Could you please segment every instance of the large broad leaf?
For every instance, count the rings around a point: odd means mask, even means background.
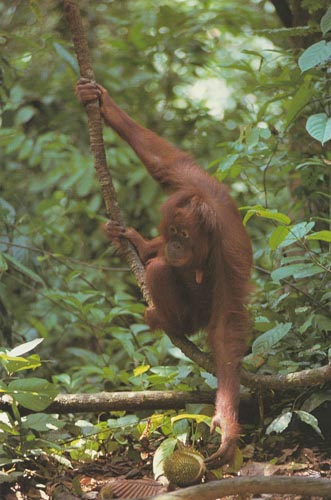
[[[66,62],[71,67],[73,71],[77,74],[79,70],[78,65],[76,60],[70,52],[62,45],[54,41],[53,45],[55,50],[62,60]]]
[[[139,418],[135,415],[126,415],[117,419],[108,419],[107,422],[108,427],[112,429],[123,429],[127,427],[136,426],[139,422]]]
[[[331,7],[329,7],[327,11],[323,17],[322,16],[321,22],[320,24],[323,35],[324,35],[329,31],[331,30]]]
[[[2,222],[10,225],[14,224],[15,219],[16,215],[16,212],[12,205],[8,203],[5,199],[1,198],[0,199],[0,215]],[[3,237],[0,238],[3,239]]]
[[[56,430],[61,429],[67,424],[63,421],[61,421],[51,415],[43,413],[35,413],[27,416],[22,419],[22,428],[27,429],[31,429],[35,430],[39,432],[49,432],[52,430]]]
[[[266,431],[267,434],[270,434],[272,432],[280,433],[284,431],[288,426],[291,421],[292,417],[292,412],[287,412],[274,419],[268,427]]]
[[[15,355],[16,356],[11,356],[5,353],[0,353],[0,361],[6,370],[8,374],[13,374],[20,371],[27,370],[34,370],[41,366],[40,357],[37,355],[32,355],[27,358]]]
[[[238,160],[239,156],[238,154],[230,154],[219,160],[217,158],[216,162],[218,163],[218,168],[221,172],[225,172],[231,168],[235,163]],[[213,164],[209,165],[212,166],[212,165]]]
[[[23,124],[27,122],[36,114],[37,110],[35,107],[31,106],[24,106],[16,113],[15,118],[15,124],[18,125]]]
[[[150,369],[150,365],[141,365],[134,369],[134,376],[137,377],[145,373]]]
[[[184,419],[193,420],[197,423],[206,423],[206,425],[210,425],[212,419],[208,416],[201,414],[184,413],[171,418],[171,422],[174,423]]]
[[[315,225],[315,222],[301,222],[291,227],[288,234],[282,242],[281,241],[280,247],[283,248],[296,243],[307,235]]]
[[[302,410],[306,412],[310,413],[320,406],[321,405],[326,402],[331,402],[331,393],[327,392],[326,388],[323,392],[315,392],[309,396],[309,398],[305,400],[302,406]]]
[[[291,276],[295,279],[302,279],[316,275],[322,273],[323,269],[319,266],[312,263],[299,263],[297,264],[292,264],[281,267],[272,272],[271,276],[274,282],[278,282],[283,279],[287,278]]]
[[[312,115],[308,119],[306,125],[306,129],[311,136],[322,143],[322,146],[326,142],[331,139],[331,117],[328,117],[326,113],[320,113]]]
[[[297,414],[301,421],[312,427],[316,432],[318,434],[323,438],[322,433],[318,425],[318,421],[316,417],[311,414],[307,412],[302,410],[295,411],[296,415]]]
[[[272,250],[275,250],[284,240],[288,235],[290,230],[288,227],[284,226],[279,226],[275,228],[275,229],[272,233],[269,239],[269,245]]]
[[[164,474],[163,464],[166,457],[172,454],[177,444],[177,438],[171,437],[164,440],[160,445],[156,451],[154,455],[153,462],[153,468],[154,476],[156,480]]]
[[[303,83],[295,94],[292,98],[288,103],[286,107],[286,128],[288,127],[303,108],[311,101],[314,90],[314,87],[312,83],[312,75],[307,74],[304,79]]]
[[[33,271],[21,263],[16,259],[10,255],[6,253],[2,254],[8,262],[9,261],[13,266],[18,271],[30,279],[43,285],[45,285],[45,284],[41,277],[39,276]]]
[[[264,218],[272,220],[286,225],[290,224],[291,220],[288,216],[282,213],[263,208],[262,206],[255,206],[248,209],[246,214],[244,218],[244,224],[248,223],[247,222],[251,217],[255,215],[255,216]]]
[[[254,355],[258,354],[262,355],[269,354],[271,347],[281,340],[285,336],[286,336],[292,327],[292,323],[282,323],[271,329],[261,335],[253,342],[252,347],[252,351]]]
[[[8,384],[8,391],[16,401],[24,407],[37,412],[41,412],[45,410],[57,395],[58,391],[55,386],[44,379],[31,377],[32,378],[14,380]]]
[[[312,45],[306,49],[300,57],[298,61],[299,66],[302,72],[306,71],[314,67],[327,61],[331,56],[331,42],[327,42],[323,40]]]
[[[313,233],[306,238],[309,240],[318,240],[327,242],[331,242],[331,231],[327,230],[323,230],[318,232]]]
[[[12,349],[11,351],[7,352],[8,356],[16,357],[17,356],[22,356],[36,347],[42,342],[45,340],[39,338],[22,344]]]

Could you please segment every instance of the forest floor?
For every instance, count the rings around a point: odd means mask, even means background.
[[[74,468],[70,469],[47,455],[38,456],[35,461],[30,459],[24,464],[24,468],[16,467],[20,474],[16,482],[0,484],[0,500],[107,500],[113,498],[140,498],[155,496],[166,491],[164,486],[153,479],[152,463],[153,459],[153,450],[124,450],[120,453],[114,454],[89,463],[72,463]],[[318,441],[318,445],[314,444],[314,437],[307,433],[305,447],[303,443],[292,445],[295,441],[295,435],[288,441],[279,438],[275,440],[275,448],[267,452],[259,447],[253,448],[249,444],[243,451],[247,454],[250,446],[254,452],[252,457],[244,460],[243,466],[237,474],[230,474],[223,468],[223,477],[250,476],[301,476],[331,479],[331,462],[330,443]],[[295,500],[303,499],[308,497],[281,495],[268,495],[264,494],[252,497],[248,495],[244,499]],[[208,473],[204,481],[216,480],[213,473]],[[228,500],[239,498],[232,496],[227,496]],[[310,498],[319,499],[318,495]]]

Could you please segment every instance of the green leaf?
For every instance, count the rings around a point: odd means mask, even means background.
[[[184,419],[190,420],[194,420],[197,423],[204,423],[209,426],[211,422],[211,417],[207,416],[203,414],[188,413],[185,413],[181,414],[171,418],[171,422],[174,423]]]
[[[286,116],[285,127],[287,128],[292,122],[303,108],[304,108],[306,104],[310,102],[314,91],[314,87],[312,84],[312,75],[306,75],[303,83],[295,94],[292,99],[288,101],[288,106],[286,106]]]
[[[53,43],[54,48],[59,56],[63,60],[68,63],[68,64],[77,75],[79,72],[78,64],[76,58],[62,45],[56,42]]]
[[[14,380],[8,384],[8,391],[19,404],[28,409],[39,412],[44,411],[55,398],[59,391],[53,384],[44,379],[31,377],[32,378]]]
[[[301,409],[309,413],[313,411],[321,405],[326,402],[330,402],[331,400],[331,393],[326,392],[326,390],[323,392],[315,392],[309,396],[309,398],[304,402]]]
[[[287,236],[290,230],[288,227],[282,226],[278,226],[272,233],[269,239],[269,245],[272,250],[275,250],[283,241]]]
[[[281,244],[281,248],[283,248],[292,244],[296,243],[307,235],[315,225],[315,222],[301,222],[291,227],[289,233]]]
[[[15,117],[15,123],[18,125],[23,124],[27,122],[34,116],[36,112],[36,108],[32,106],[25,106],[21,108],[20,108]]]
[[[255,371],[263,365],[265,364],[265,356],[260,354],[255,354],[251,353],[246,356],[245,357],[242,364],[245,369],[249,371]]]
[[[330,316],[326,316],[321,314],[317,314],[315,317],[315,320],[319,330],[321,331],[330,332],[331,330],[331,318]]]
[[[6,369],[7,373],[12,374],[24,370],[33,370],[41,366],[40,357],[36,355],[29,356],[28,358],[20,357],[15,356],[15,357],[10,356],[4,353],[0,353],[0,360],[5,369]]]
[[[307,237],[308,240],[318,240],[327,242],[331,242],[331,231],[327,230],[321,230],[323,231],[316,232],[309,235]]]
[[[32,153],[34,143],[32,139],[26,139],[23,144],[19,152],[18,156],[19,160],[25,160],[29,158]]]
[[[252,147],[256,145],[259,141],[260,133],[259,128],[255,127],[254,128],[250,128],[246,136],[246,143],[248,147]]]
[[[293,264],[281,267],[272,272],[271,276],[274,282],[278,282],[283,279],[291,276],[295,279],[301,279],[305,278],[319,274],[323,271],[321,267],[314,264],[308,263],[300,263],[298,264]]]
[[[155,481],[164,474],[163,465],[165,458],[172,454],[177,444],[177,438],[171,437],[165,439],[157,449],[154,455],[153,462],[153,470]]]
[[[7,354],[12,357],[21,356],[32,350],[40,344],[45,339],[38,339],[40,338],[24,343],[8,352]]]
[[[6,258],[7,262],[8,261],[20,272],[29,278],[45,286],[45,284],[41,277],[24,265],[20,263],[20,262],[10,255],[6,253],[2,255]]]
[[[95,174],[93,169],[91,168],[85,168],[79,180],[76,184],[76,190],[79,197],[86,197],[91,191],[94,184],[95,178]]]
[[[14,138],[8,142],[8,144],[6,148],[6,152],[8,155],[16,152],[20,151],[21,148],[24,142],[26,137],[25,136],[22,132],[22,134],[15,133]]]
[[[240,155],[236,154],[229,154],[220,160],[218,159],[213,162],[208,166],[211,167],[215,164],[218,164],[218,169],[222,172],[224,172],[230,169],[238,159]]]
[[[307,48],[300,57],[298,61],[299,66],[302,72],[306,71],[318,65],[323,63],[328,60],[331,56],[331,42],[327,42],[324,40],[316,43]]]
[[[107,420],[107,424],[110,429],[123,429],[129,427],[136,426],[139,422],[139,418],[135,415],[126,415],[126,416],[118,418],[119,419],[109,419]]]
[[[49,432],[52,430],[57,430],[63,428],[66,424],[65,422],[57,419],[50,415],[43,413],[35,413],[27,416],[22,419],[22,428],[27,429],[31,429],[35,430],[39,432]]]
[[[150,368],[150,365],[143,365],[136,367],[133,372],[135,377],[143,374],[147,372]]]
[[[293,413],[291,412],[286,412],[278,417],[272,421],[270,425],[267,427],[266,432],[267,434],[271,434],[271,432],[281,433],[282,432],[287,428],[291,421]]]
[[[286,336],[290,330],[292,326],[291,322],[287,323],[282,323],[271,329],[261,335],[253,342],[252,347],[252,351],[254,355],[265,355],[269,353],[272,346],[279,342],[282,338]]]
[[[259,127],[259,129],[260,137],[266,140],[268,140],[272,135],[272,134],[269,128]]]
[[[276,221],[286,225],[290,224],[291,220],[288,216],[282,213],[275,211],[269,210],[259,206],[257,206],[249,209],[246,214],[244,219],[244,223],[245,223],[254,215]]]
[[[324,145],[324,143],[331,139],[331,117],[328,117],[326,113],[320,113],[312,115],[308,118],[306,124],[306,129],[309,134],[315,139],[319,141]]]
[[[322,18],[320,24],[323,35],[324,35],[329,31],[331,30],[331,8],[330,6]]]
[[[1,198],[0,199],[0,220],[4,223],[10,225],[14,224],[16,215],[16,212],[13,206],[6,201],[5,199]]]
[[[3,255],[0,252],[0,272],[4,272],[7,271],[8,267],[7,263]]]
[[[296,415],[297,414],[301,421],[312,427],[320,437],[323,437],[322,433],[318,425],[318,421],[316,417],[311,414],[307,412],[302,410],[295,411]]]

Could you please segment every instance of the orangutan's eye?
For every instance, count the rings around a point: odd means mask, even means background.
[[[185,229],[184,228],[181,232],[182,237],[186,239],[190,238],[189,237],[189,232]]]
[[[177,234],[177,230],[175,226],[171,225],[169,228],[170,232],[172,235],[176,235]]]

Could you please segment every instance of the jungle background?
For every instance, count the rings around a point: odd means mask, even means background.
[[[173,449],[178,439],[196,446],[203,452],[218,441],[219,436],[210,437],[208,426],[213,407],[197,402],[180,410],[95,412],[51,414],[44,411],[58,394],[124,391],[216,389],[216,378],[185,357],[162,332],[151,333],[143,322],[144,301],[128,268],[101,234],[100,225],[105,219],[105,210],[90,152],[86,115],[73,92],[79,73],[61,1],[0,1],[0,81],[1,115],[0,144],[0,278],[1,394],[11,398],[0,414],[0,482],[7,495],[20,491],[23,498],[48,498],[45,484],[81,465],[111,463],[113,475],[137,468],[150,476],[155,449]],[[280,375],[327,366],[330,353],[330,214],[330,148],[331,130],[330,105],[331,13],[326,0],[282,2],[223,0],[106,0],[94,3],[82,0],[79,4],[86,26],[96,79],[133,118],[185,150],[190,151],[210,174],[229,185],[243,216],[254,247],[254,291],[251,304],[252,330],[249,352],[244,361],[244,369],[255,374]],[[330,384],[308,385],[299,390],[258,393],[256,405],[249,402],[240,417],[244,429],[233,471],[251,460],[281,465],[291,461],[304,469],[307,463],[320,471],[330,471]],[[125,221],[146,236],[156,236],[162,192],[131,151],[110,129],[103,129],[108,161]],[[204,348],[204,335],[199,333],[192,340]]]

